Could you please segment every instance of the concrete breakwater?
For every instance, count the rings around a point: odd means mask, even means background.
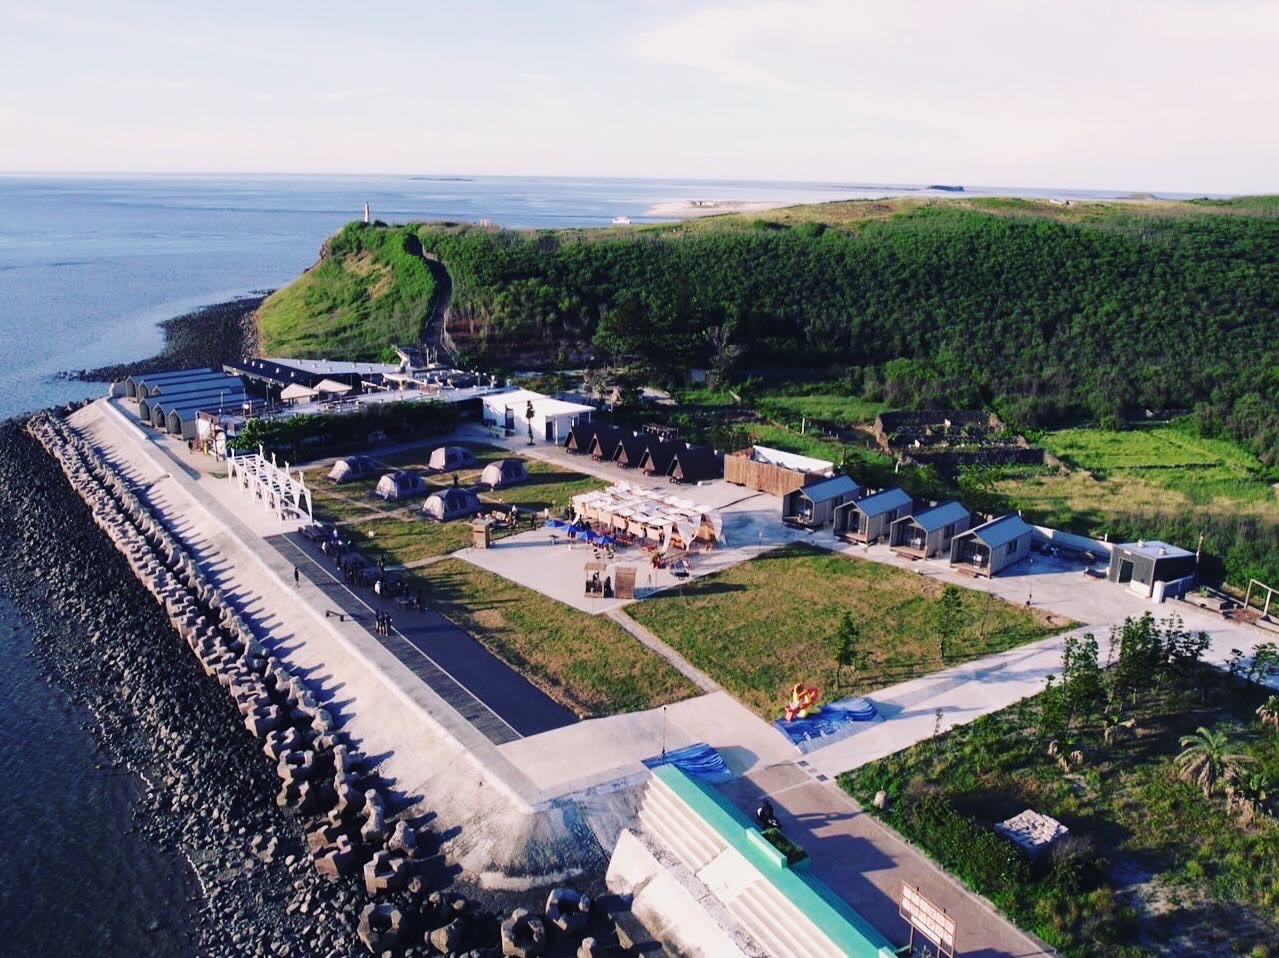
[[[148,804],[190,824],[159,837],[186,849],[210,901],[199,947],[207,954],[350,954],[359,939],[376,954],[390,947],[407,954],[495,955],[494,947],[526,937],[537,954],[539,918],[527,915],[500,930],[495,917],[479,913],[463,899],[435,892],[444,874],[431,837],[405,820],[391,821],[375,771],[309,693],[301,677],[291,673],[263,646],[229,600],[207,579],[183,545],[151,512],[126,481],[60,418],[41,413],[29,421],[27,432],[58,463],[67,482],[111,544],[104,556],[86,548],[92,536],[78,535],[80,559],[92,568],[71,591],[95,590],[109,611],[125,575],[136,579],[156,603],[136,615],[93,617],[81,649],[90,683],[94,672],[131,705],[156,749],[139,763],[150,766]],[[39,528],[22,523],[21,552],[37,555],[49,546]],[[47,474],[30,491],[33,496],[58,496]],[[571,922],[579,940],[584,920]],[[233,728],[237,720],[254,738]],[[195,657],[181,656],[183,642]]]

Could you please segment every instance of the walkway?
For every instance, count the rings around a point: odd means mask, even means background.
[[[376,608],[334,574],[329,563],[316,546],[298,534],[266,536],[266,541],[297,567],[303,575],[323,592],[337,610],[361,624],[368,632],[496,745],[575,723],[576,717],[491,653],[473,637],[436,612],[427,609],[416,612],[391,606],[393,625],[391,636],[376,636],[373,631]]]

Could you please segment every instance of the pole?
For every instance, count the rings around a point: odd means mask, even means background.
[[[662,744],[661,755],[664,760],[665,758],[667,749],[666,748],[666,728],[667,706],[662,706]]]

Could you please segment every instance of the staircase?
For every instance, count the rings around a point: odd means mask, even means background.
[[[638,818],[650,839],[670,852],[696,877],[698,900],[716,899],[723,907],[720,923],[729,918],[771,958],[859,958],[883,954],[867,941],[867,949],[842,947],[793,901],[782,888],[790,887],[792,895],[801,878],[749,849],[748,827],[720,808],[705,818],[663,779],[654,774],[649,780]]]

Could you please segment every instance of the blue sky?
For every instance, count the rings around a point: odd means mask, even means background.
[[[1274,99],[1279,86],[1279,0],[1077,0],[1052,4],[1026,0],[883,0],[765,0],[538,2],[400,0],[178,4],[133,0],[0,2],[7,51],[0,61],[0,171],[305,172],[653,176],[946,183],[1237,192],[1279,191],[1279,124]]]

